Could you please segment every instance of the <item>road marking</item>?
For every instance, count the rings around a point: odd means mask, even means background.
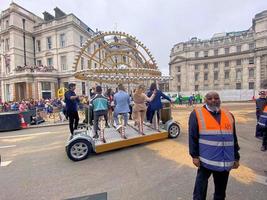
[[[7,136],[1,136],[0,139],[7,139],[14,138],[25,137],[36,136],[50,134],[54,134],[59,133],[61,132],[40,132],[42,133],[38,133],[26,134],[19,135]]]
[[[267,177],[259,175],[256,175],[255,177],[255,181],[262,184],[267,185]]]
[[[1,167],[5,167],[9,165],[12,161],[5,161],[0,163],[2,164],[0,165]]]
[[[6,146],[0,146],[0,149],[9,148],[16,147],[16,145],[10,145]]]

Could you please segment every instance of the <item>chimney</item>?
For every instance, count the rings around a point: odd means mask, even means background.
[[[45,21],[49,21],[54,19],[54,16],[49,13],[46,11],[44,13],[43,11],[44,19]]]
[[[66,14],[61,10],[57,7],[55,9],[54,7],[55,14],[55,18],[59,18],[65,16]]]

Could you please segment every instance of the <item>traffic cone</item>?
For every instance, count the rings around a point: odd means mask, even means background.
[[[21,114],[19,114],[21,121],[21,128],[27,128],[28,126],[24,119],[23,115]]]

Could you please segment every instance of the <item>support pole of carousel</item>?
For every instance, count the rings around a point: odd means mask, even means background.
[[[89,78],[87,78],[87,82],[88,92],[88,117],[87,115],[88,119],[87,124],[89,129],[91,129],[90,122],[90,111],[91,113],[90,107],[90,103],[91,99],[90,94],[90,90],[91,88]]]

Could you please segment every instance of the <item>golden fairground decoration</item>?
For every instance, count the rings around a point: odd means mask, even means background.
[[[123,32],[111,31],[113,32],[99,32],[97,33],[85,42],[76,56],[74,64],[75,74],[75,78],[83,80],[106,83],[139,83],[140,81],[155,80],[161,80],[161,74],[151,53],[147,47],[133,36],[130,35]]]

